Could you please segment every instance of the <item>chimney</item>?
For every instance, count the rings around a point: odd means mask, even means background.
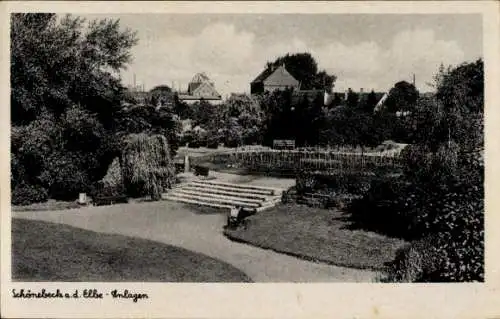
[[[360,88],[360,94],[363,94],[364,89],[362,88]]]
[[[344,99],[347,100],[348,98],[348,94],[349,90],[347,88],[345,91],[345,95]]]

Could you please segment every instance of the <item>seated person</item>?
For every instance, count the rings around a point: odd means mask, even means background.
[[[230,215],[229,213],[228,218],[227,225],[231,228],[236,228],[240,222],[241,220],[242,214],[242,207],[238,206],[233,206],[230,211]]]

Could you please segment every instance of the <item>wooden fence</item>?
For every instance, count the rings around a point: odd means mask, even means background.
[[[212,154],[196,158],[197,163],[209,162],[215,164],[234,165],[247,168],[251,170],[284,171],[295,172],[303,170],[330,171],[358,171],[369,170],[372,168],[386,168],[390,169],[400,167],[400,160],[398,155],[387,155],[364,153],[366,154],[354,153],[347,153],[324,151],[288,150],[266,150],[264,151],[237,151],[229,153],[219,154]]]

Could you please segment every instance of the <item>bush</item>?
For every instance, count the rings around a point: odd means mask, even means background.
[[[124,184],[128,195],[132,197],[149,195],[154,200],[159,200],[164,189],[169,188],[175,181],[175,170],[171,160],[169,147],[165,136],[161,135],[148,136],[147,134],[131,134],[126,138],[121,156]]]
[[[185,164],[180,162],[175,162],[174,165],[176,174],[178,174],[184,172],[185,166]]]
[[[296,201],[297,197],[297,191],[295,186],[283,191],[282,196],[282,200],[281,198],[282,203],[291,203]]]
[[[297,192],[301,194],[311,192],[316,192],[320,191],[324,193],[343,194],[349,194],[358,195],[363,194],[370,188],[370,181],[375,177],[369,175],[365,176],[362,174],[334,174],[318,172],[311,172],[303,171],[296,176]]]
[[[395,260],[389,265],[389,270],[387,276],[382,280],[388,282],[417,282],[426,281],[425,276],[429,282],[430,281],[439,267],[440,261],[439,253],[436,248],[435,237],[429,236],[419,240],[415,241],[409,245],[398,250]]]
[[[207,147],[211,149],[217,149],[219,145],[219,142],[217,138],[209,138],[207,142]]]
[[[411,238],[413,235],[412,230],[415,230],[412,211],[421,209],[423,205],[415,204],[421,202],[421,194],[418,189],[414,187],[404,178],[391,178],[384,180],[376,180],[372,181],[369,191],[361,198],[353,201],[348,208],[348,212],[352,221],[361,228],[379,232],[392,236],[407,238]]]
[[[470,220],[469,226],[458,228],[455,232],[447,231],[434,234],[413,242],[409,248],[402,249],[395,260],[389,267],[387,281],[394,282],[461,282],[484,281],[484,237],[482,213],[469,212],[474,216],[466,218]],[[447,224],[451,225],[457,220],[462,219],[451,213]]]
[[[41,186],[37,185],[29,185],[24,183],[20,183],[12,190],[11,199],[11,203],[15,205],[26,205],[34,203],[45,202],[48,198],[48,191]]]
[[[419,190],[416,183],[400,192],[399,198],[389,203],[389,210],[393,216],[406,215],[407,219],[400,219],[401,227],[409,230],[404,236],[415,240],[409,250],[402,250],[399,256],[391,266],[389,272],[388,281],[432,281],[453,282],[484,281],[484,183],[482,164],[472,156],[459,156],[456,160],[458,169],[456,177],[458,181],[453,181],[442,187],[420,185],[420,191],[410,198],[403,196],[411,191]],[[374,219],[384,216],[379,212],[371,211],[375,213]],[[393,222],[391,226],[399,225]]]
[[[197,166],[194,166],[194,173],[195,175],[208,176],[209,174],[209,169],[210,168],[199,165],[195,165]]]

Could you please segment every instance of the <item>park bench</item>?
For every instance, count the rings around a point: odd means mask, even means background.
[[[273,143],[273,149],[285,149],[290,150],[295,148],[295,140],[274,140]]]

